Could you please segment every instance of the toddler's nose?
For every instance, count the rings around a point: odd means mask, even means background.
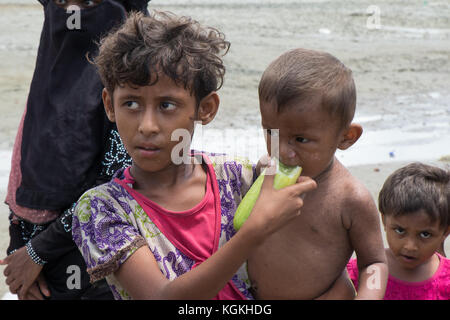
[[[280,159],[283,164],[290,165],[295,165],[296,155],[295,151],[289,146],[283,146],[283,144],[280,148]]]

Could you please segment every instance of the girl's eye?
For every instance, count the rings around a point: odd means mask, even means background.
[[[405,232],[403,228],[397,227],[398,228],[394,228],[394,230],[397,234],[402,235],[405,233]]]
[[[431,233],[425,231],[420,233],[420,237],[424,239],[427,239],[431,237]]]
[[[309,142],[309,140],[305,138],[301,137],[297,137],[296,140],[297,142],[301,143],[305,143]]]
[[[161,104],[161,108],[164,110],[172,110],[176,108],[175,104],[168,102],[162,102]]]
[[[125,105],[128,109],[132,109],[133,110],[138,108],[139,106],[139,104],[135,101],[128,101],[124,103],[124,107]]]
[[[55,3],[58,5],[62,5],[66,4],[67,1],[65,0],[55,0]]]

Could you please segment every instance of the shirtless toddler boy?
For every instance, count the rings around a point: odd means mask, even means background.
[[[334,156],[337,149],[345,150],[355,143],[362,133],[362,126],[352,122],[356,105],[356,91],[351,71],[330,54],[302,49],[296,49],[285,53],[271,63],[264,73],[259,85],[259,94],[262,125],[268,135],[279,134],[279,152],[278,156],[285,165],[298,165],[303,168],[302,175],[312,177],[319,186],[305,196],[302,213],[286,226],[269,236],[253,253],[248,262],[248,268],[256,299],[313,299],[320,296],[327,297],[327,293],[341,275],[352,253],[356,251],[361,285],[357,293],[356,299],[383,299],[388,273],[377,208],[369,192]],[[337,299],[349,295],[335,290],[346,286],[336,285],[330,298]],[[267,139],[267,149],[271,152],[271,139]]]

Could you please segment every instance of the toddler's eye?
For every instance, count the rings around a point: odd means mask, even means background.
[[[60,5],[65,5],[67,2],[67,0],[54,0],[55,4]]]
[[[405,232],[403,228],[397,227],[398,228],[394,228],[394,230],[397,234],[402,235],[405,233]]]
[[[431,233],[425,231],[420,233],[421,238],[426,239],[430,238],[431,237]]]
[[[139,106],[139,104],[135,101],[126,101],[124,104],[124,106],[128,108],[128,109],[132,109],[133,110],[138,108]]]
[[[161,104],[161,108],[164,110],[172,110],[176,108],[175,104],[168,102],[162,102]]]
[[[309,140],[305,138],[301,137],[297,137],[296,140],[297,142],[301,143],[305,143],[309,142]]]

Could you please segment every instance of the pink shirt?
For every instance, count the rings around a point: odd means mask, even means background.
[[[152,221],[174,246],[190,258],[195,261],[194,268],[200,264],[214,253],[218,248],[221,229],[221,207],[218,186],[212,166],[208,164],[206,190],[205,195],[200,203],[188,210],[184,211],[171,211],[165,209],[133,189],[130,185],[134,184],[134,178],[132,177],[128,167],[124,172],[125,179],[122,180],[116,179],[132,196],[141,206]],[[214,299],[227,300],[246,299],[230,280]]]
[[[389,276],[384,300],[450,300],[450,260],[436,253],[440,260],[439,266],[434,275],[429,279],[419,282],[408,282],[400,280],[390,275]],[[347,266],[347,270],[351,279],[355,286],[355,288],[358,288],[358,274],[357,259],[351,259]]]

